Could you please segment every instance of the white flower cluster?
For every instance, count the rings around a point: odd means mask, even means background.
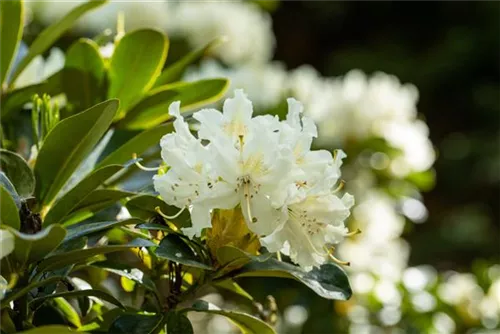
[[[408,84],[402,85],[398,79],[394,76],[379,72],[370,77],[358,70],[354,70],[339,78],[321,78],[315,70],[307,65],[293,71],[290,75],[290,90],[294,96],[304,102],[309,114],[319,126],[320,143],[325,144],[335,143],[340,145],[351,140],[358,141],[371,138],[382,138],[393,148],[400,150],[402,154],[391,161],[390,170],[395,176],[403,177],[412,172],[425,171],[431,167],[435,159],[435,153],[428,137],[428,129],[425,123],[417,119],[417,112],[416,105],[418,98],[418,92],[415,86]]]
[[[308,117],[301,117],[302,105],[294,99],[288,99],[288,114],[285,121],[269,115],[252,117],[253,111],[252,103],[241,90],[235,90],[234,97],[225,100],[222,113],[214,109],[204,109],[194,113],[193,118],[200,122],[198,137],[193,136],[179,111],[180,103],[176,102],[170,105],[169,113],[177,118],[174,123],[175,132],[166,135],[161,139],[162,157],[169,169],[165,174],[154,176],[154,186],[167,203],[182,208],[189,207],[193,226],[183,230],[188,236],[200,235],[202,229],[211,227],[211,211],[215,209],[226,209],[241,208],[246,223],[249,229],[261,238],[261,242],[271,251],[279,251],[290,256],[293,261],[308,270],[323,263],[331,256],[328,246],[339,243],[348,233],[344,223],[354,202],[353,197],[347,194],[340,198],[335,194],[340,175],[340,167],[345,154],[339,150],[334,156],[326,150],[310,151],[312,141],[317,135],[315,124]]]
[[[14,250],[14,246],[15,242],[14,235],[10,232],[6,230],[0,230],[0,259],[2,259],[10,254]],[[0,275],[0,300],[3,299],[8,288],[8,282],[4,277]]]
[[[228,39],[223,48],[215,50],[217,56],[227,64],[262,63],[270,60],[273,54],[275,42],[272,26],[271,17],[266,13],[260,10],[256,5],[249,2],[237,1],[182,1],[173,7],[173,20],[167,23],[167,32],[173,36],[178,36],[186,38],[192,47],[196,48],[204,46],[210,41],[224,35]]]

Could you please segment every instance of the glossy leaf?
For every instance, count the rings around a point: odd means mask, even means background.
[[[36,188],[36,196],[42,205],[50,204],[55,198],[57,194],[71,175],[108,129],[118,108],[118,100],[110,100],[99,104],[83,112],[65,119],[60,122],[54,127],[46,138],[38,155],[35,167],[35,176],[37,181]]]
[[[21,199],[17,193],[17,192],[14,186],[9,179],[2,170],[1,172],[0,170],[0,186],[4,187],[5,189],[11,196],[13,198],[16,205],[19,209],[21,206]]]
[[[14,112],[20,110],[26,103],[30,102],[34,94],[42,95],[44,92],[48,92],[47,83],[41,83],[23,87],[10,91],[4,96],[3,95],[0,104],[1,106],[0,111],[0,115],[3,119],[7,119],[8,117],[12,116]]]
[[[33,193],[35,186],[35,179],[33,173],[30,168],[27,164],[25,160],[19,155],[13,152],[2,149],[0,149],[0,170],[2,170],[13,184],[18,194],[23,197],[29,197]]]
[[[48,326],[44,326],[38,327],[25,331],[19,332],[19,334],[76,334],[74,333],[83,334],[88,334],[87,332],[77,331],[73,330],[68,327],[60,325],[50,325]]]
[[[240,329],[243,334],[275,334],[274,329],[268,324],[258,318],[241,312],[224,310],[219,309],[218,307],[212,304],[202,300],[200,300],[195,302],[191,308],[185,309],[185,311],[191,311],[200,312],[223,315],[229,319],[237,325]]]
[[[135,313],[133,314],[124,314],[119,316],[112,324],[109,329],[109,333],[113,333],[120,334],[118,333],[129,334],[145,334],[156,333],[159,327],[163,321],[163,316],[159,315],[148,315]]]
[[[21,41],[24,23],[24,3],[20,0],[12,0],[8,1],[1,1],[0,4],[0,87],[4,83],[6,79],[13,62],[14,57]]]
[[[55,223],[61,223],[65,216],[72,212],[87,196],[104,182],[123,168],[121,165],[110,165],[96,170],[85,178],[60,198],[49,211],[44,220],[44,225],[49,225]]]
[[[171,103],[177,101],[181,101],[181,111],[192,110],[196,108],[216,101],[220,99],[228,88],[228,79],[220,79],[211,79],[201,80],[194,82],[180,83],[159,87],[148,93],[146,97],[131,109],[123,120],[119,122],[117,126],[132,129],[145,129],[163,123],[171,117],[168,113],[168,108]]]
[[[20,230],[20,221],[19,210],[13,198],[7,190],[2,186],[0,186],[0,224],[6,225],[11,227],[16,230]]]
[[[51,256],[42,261],[36,269],[40,272],[64,267],[67,265],[84,262],[96,256],[124,250],[137,247],[147,247],[156,246],[156,244],[144,239],[136,239],[129,243],[124,245],[116,245],[99,247],[89,248],[71,251],[64,253]],[[51,225],[51,227],[55,226],[59,225]]]
[[[132,159],[132,154],[142,155],[145,151],[154,146],[159,146],[160,139],[166,134],[173,131],[173,127],[172,123],[167,123],[141,132],[112,152],[98,163],[97,167],[100,167],[112,164],[123,164]]]
[[[59,21],[48,27],[40,33],[31,45],[28,52],[18,65],[12,75],[11,82],[14,82],[15,80],[26,67],[37,55],[41,54],[51,47],[59,38],[64,33],[72,26],[75,21],[87,12],[100,6],[107,2],[104,0],[95,0],[84,3],[70,11],[70,12]]]
[[[71,84],[76,85],[76,89],[72,89],[66,92],[67,97],[70,102],[74,104],[76,108],[87,108],[103,99],[102,91],[104,90],[103,83],[105,72],[105,64],[100,54],[98,45],[93,40],[82,38],[71,45],[66,54],[65,69],[75,69],[79,71],[76,78],[71,78]]]
[[[82,331],[91,331],[101,333],[110,333],[109,328],[114,320],[119,316],[125,312],[119,308],[115,308],[101,314],[99,317],[94,318],[91,322],[86,324],[79,328],[79,332]]]
[[[94,222],[90,223],[84,223],[76,225],[73,225],[67,228],[67,234],[63,241],[63,242],[67,242],[76,239],[101,231],[108,230],[115,227],[133,224],[136,224],[142,222],[141,220],[134,218],[120,221]]]
[[[172,311],[167,313],[167,317],[166,326],[167,334],[193,334],[194,332],[192,325],[189,319],[182,313]]]
[[[12,261],[14,261],[21,266],[41,260],[54,250],[63,240],[66,234],[66,230],[62,227],[58,225],[53,225],[35,234],[26,234],[13,229],[9,230],[14,234],[15,240],[15,248],[13,252],[10,256]]]
[[[58,297],[60,298],[55,298],[54,301],[56,308],[61,312],[63,316],[67,321],[73,325],[78,328],[82,326],[80,317],[78,313],[75,309],[73,305],[69,303],[66,299],[62,298]]]
[[[119,117],[134,104],[140,100],[144,95],[153,85],[157,77],[160,73],[166,59],[168,47],[168,41],[165,35],[159,31],[148,29],[140,29],[127,34],[121,39],[116,46],[110,61],[109,70],[109,81],[108,98],[119,98],[121,105]]]
[[[252,296],[247,292],[238,284],[231,279],[227,279],[227,280],[217,282],[213,284],[216,287],[220,289],[228,291],[240,296],[251,301],[253,301],[254,300]]]
[[[213,40],[205,46],[198,49],[189,53],[185,56],[168,67],[163,71],[155,82],[154,87],[159,87],[179,80],[187,67],[200,59],[214,48],[218,46],[224,42],[225,38],[220,37]]]
[[[158,257],[163,258],[179,263],[190,266],[208,270],[213,270],[212,267],[202,262],[202,261],[188,245],[178,236],[173,234],[169,234],[162,239],[158,248],[154,251]]]
[[[332,263],[325,264],[308,272],[304,271],[298,267],[291,264],[271,258],[266,261],[258,261],[254,260],[249,263],[239,270],[230,274],[234,277],[244,277],[248,276],[261,277],[277,277],[290,278],[299,281],[308,287],[320,296],[327,299],[344,300],[349,299],[352,293],[346,273],[338,266]]]
[[[99,298],[123,309],[125,308],[118,300],[109,294],[103,291],[91,289],[86,290],[80,290],[70,291],[58,293],[47,295],[33,299],[30,303],[35,303],[43,301],[50,299],[62,297],[63,298],[67,298],[86,297],[90,296]]]
[[[90,215],[90,216],[106,208],[111,206],[116,203],[120,200],[127,197],[136,195],[135,193],[118,190],[110,189],[98,189],[93,191],[82,201],[73,210],[72,214],[65,219],[65,223],[76,215],[82,215],[80,214]]]
[[[148,275],[146,275],[141,271],[135,268],[129,270],[125,270],[110,268],[105,264],[101,265],[97,262],[96,267],[100,268],[109,272],[128,279],[142,286],[148,290],[152,291],[156,293],[157,291],[155,284]]]

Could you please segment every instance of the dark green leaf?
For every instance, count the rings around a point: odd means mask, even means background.
[[[109,328],[114,320],[120,315],[124,313],[123,309],[118,308],[114,308],[102,314],[95,318],[94,318],[92,322],[86,324],[79,328],[79,331],[89,331],[103,333],[110,333]]]
[[[209,53],[212,49],[223,43],[225,39],[220,37],[213,40],[205,46],[194,51],[188,54],[179,60],[174,63],[163,71],[155,82],[154,87],[159,87],[173,82],[179,80],[187,67],[188,66],[202,58],[205,54]]]
[[[66,326],[58,325],[50,325],[46,326],[43,326],[35,328],[25,331],[19,332],[19,334],[76,334],[74,333],[83,334],[88,334],[90,333],[79,331],[77,331],[73,330]]]
[[[168,47],[168,40],[164,34],[158,31],[147,29],[141,29],[127,34],[120,40],[116,46],[110,61],[109,72],[109,78],[110,84],[107,97],[120,99],[121,111],[117,117],[123,116],[125,111],[141,99],[144,94],[152,87],[163,66],[166,59]]]
[[[189,319],[183,314],[175,311],[167,312],[167,319],[166,323],[167,327],[167,334],[193,334],[194,332],[193,328]]]
[[[20,221],[19,210],[13,198],[7,190],[2,186],[0,186],[0,224],[11,226],[13,229],[18,230],[20,229]]]
[[[69,226],[67,229],[67,234],[63,242],[66,242],[86,236],[93,233],[110,229],[115,227],[132,224],[136,224],[142,222],[140,219],[132,218],[127,220],[119,221],[96,222],[90,223],[83,223],[76,225]]]
[[[111,206],[116,203],[121,199],[131,196],[136,195],[134,193],[111,189],[98,189],[93,191],[82,201],[74,209],[71,215],[64,220],[66,225],[68,220],[72,220],[76,215],[80,215],[91,216],[96,213],[106,208]]]
[[[138,195],[138,196],[131,198],[125,205],[129,211],[132,216],[140,218],[144,220],[148,220],[158,214],[155,210],[158,206],[161,211],[165,214],[169,216],[173,216],[178,213],[180,209],[174,206],[171,206],[165,203],[164,201],[157,197],[152,195]],[[186,227],[190,226],[190,215],[188,210],[185,210],[181,215],[176,218],[171,220],[178,227]]]
[[[16,300],[25,295],[32,290],[36,288],[51,284],[63,280],[63,277],[58,276],[54,276],[44,280],[31,283],[26,286],[20,288],[16,288],[7,294],[1,301],[0,306],[2,309],[7,306],[8,306],[11,301]]]
[[[3,85],[8,73],[22,37],[24,22],[24,6],[22,1],[18,0],[11,0],[9,1],[1,1],[0,4],[0,86]]]
[[[98,290],[89,289],[87,290],[80,290],[64,292],[52,294],[32,299],[30,303],[35,303],[46,300],[60,297],[65,298],[72,298],[86,296],[84,297],[91,296],[96,297],[103,300],[108,302],[123,309],[125,308],[119,301],[109,294],[105,292]]]
[[[132,129],[145,129],[163,123],[171,117],[167,111],[170,104],[175,101],[181,101],[181,111],[191,110],[209,103],[215,102],[221,98],[228,87],[228,79],[209,79],[186,83],[185,82],[159,87],[149,92],[146,97],[142,100],[129,111],[123,120],[119,122],[117,126]]]
[[[145,275],[139,270],[134,268],[134,269],[124,270],[112,268],[107,267],[107,264],[100,265],[98,262],[95,266],[102,269],[115,274],[121,277],[124,277],[146,288],[146,289],[157,293],[157,289],[154,283],[149,276]]]
[[[43,82],[45,83],[41,83],[20,88],[9,92],[4,96],[3,95],[0,104],[1,106],[0,115],[4,120],[11,116],[12,113],[21,109],[24,105],[32,100],[32,96],[36,94],[40,95],[47,91],[47,83]]]
[[[163,321],[163,316],[159,315],[148,315],[136,313],[131,314],[124,314],[119,316],[112,324],[109,329],[109,333],[113,333],[120,334],[118,333],[129,334],[145,334],[156,333],[161,325]]]
[[[159,146],[160,139],[166,134],[173,131],[173,126],[170,122],[169,124],[165,124],[146,130],[138,134],[104,158],[96,167],[100,167],[112,164],[123,164],[132,159],[133,152],[139,156],[152,146]]]
[[[328,299],[345,300],[349,299],[352,293],[346,273],[338,266],[332,263],[325,264],[308,272],[304,271],[296,266],[271,258],[266,261],[252,261],[239,270],[232,273],[232,276],[237,277],[251,276],[260,277],[281,277],[294,279],[306,285],[320,296]]]
[[[57,194],[71,175],[108,129],[118,108],[118,100],[110,100],[99,104],[83,112],[65,119],[58,123],[50,132],[46,138],[38,155],[35,167],[36,187],[36,191],[37,197],[42,205],[50,204],[55,198]]]
[[[226,317],[236,324],[239,327],[243,334],[275,334],[274,329],[268,324],[256,317],[243,313],[235,311],[229,311],[220,309],[216,306],[205,301],[201,300],[195,302],[191,308],[184,310],[189,311],[202,312],[222,315]]]
[[[60,198],[49,211],[44,220],[44,225],[49,225],[55,223],[61,223],[65,216],[72,212],[76,208],[77,208],[82,201],[84,201],[87,196],[104,182],[123,168],[121,165],[110,165],[96,170],[85,178]]]
[[[38,261],[42,259],[56,248],[62,241],[66,234],[66,230],[61,226],[57,225],[53,225],[35,234],[26,234],[13,229],[8,229],[14,234],[15,240],[15,248],[12,254],[10,254],[11,262],[15,262],[21,266]]]
[[[124,245],[115,245],[111,246],[97,247],[71,251],[51,256],[42,261],[37,268],[38,272],[60,268],[67,266],[67,265],[84,262],[96,256],[124,250],[131,248],[142,247],[148,247],[157,246],[156,244],[144,239],[136,239],[129,243]],[[50,227],[57,226],[59,225],[51,225]]]
[[[7,176],[14,186],[18,194],[23,197],[29,197],[33,193],[35,186],[35,179],[33,173],[30,168],[27,164],[25,160],[19,155],[13,152],[2,149],[0,149],[0,168]]]
[[[169,234],[163,238],[155,252],[158,257],[163,258],[179,263],[190,266],[208,270],[213,270],[212,267],[202,262],[202,261],[196,253],[178,236],[173,234]]]
[[[252,296],[247,292],[238,284],[231,279],[227,279],[227,280],[216,282],[213,285],[218,288],[224,290],[229,291],[233,293],[251,301],[253,301],[254,300]]]
[[[40,33],[30,47],[28,52],[15,69],[10,82],[13,82],[31,61],[38,55],[44,52],[54,44],[59,38],[59,37],[69,29],[77,19],[87,12],[95,8],[100,6],[106,2],[105,0],[93,0],[85,3],[75,8],[59,21],[51,25]]]

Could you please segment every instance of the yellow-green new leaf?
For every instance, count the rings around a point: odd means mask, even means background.
[[[61,35],[67,31],[73,24],[76,20],[89,11],[98,7],[106,3],[106,0],[91,0],[75,8],[59,21],[53,24],[42,31],[31,45],[28,52],[15,69],[10,82],[15,82],[15,80],[32,60],[38,55],[43,53],[57,41]]]
[[[18,0],[11,0],[7,1],[0,1],[0,85],[3,85],[7,77],[7,75],[11,67],[22,36],[24,21],[24,5],[22,1]]]
[[[118,108],[118,100],[108,100],[76,115],[67,118],[57,124],[51,131],[44,142],[37,158],[35,169],[36,187],[35,194],[42,206],[47,206],[53,201],[60,190],[72,174],[83,160],[109,128]]]
[[[109,82],[108,97],[120,99],[121,108],[117,118],[123,117],[127,110],[140,100],[153,85],[161,71],[166,59],[169,44],[166,36],[162,33],[158,31],[149,29],[142,29],[126,34],[119,42],[114,51],[110,62],[109,71]]]
[[[10,226],[16,230],[20,230],[20,220],[19,213],[18,209],[14,200],[6,189],[2,186],[0,186],[0,224]]]

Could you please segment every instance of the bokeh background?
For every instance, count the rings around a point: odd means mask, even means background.
[[[278,330],[284,333],[500,333],[500,139],[499,135],[500,115],[500,2],[446,2],[232,1],[128,2],[112,1],[107,10],[93,14],[57,43],[65,51],[78,36],[98,36],[103,45],[112,35],[101,34],[105,28],[115,29],[118,12],[123,10],[126,30],[146,26],[165,30],[171,39],[168,64],[173,62],[194,47],[203,45],[219,34],[228,35],[231,41],[210,55],[217,63],[205,63],[191,69],[184,79],[212,76],[227,76],[233,79],[233,86],[246,88],[258,111],[281,113],[285,96],[294,95],[305,103],[306,113],[322,102],[322,94],[303,94],[288,87],[299,82],[304,83],[301,91],[331,89],[329,78],[340,80],[351,70],[360,69],[369,78],[378,71],[396,76],[402,84],[411,83],[418,89],[418,99],[410,102],[418,111],[418,118],[426,123],[435,154],[430,157],[431,168],[415,174],[394,176],[372,158],[392,159],[389,148],[360,140],[354,143],[333,133],[331,142],[321,144],[328,148],[341,147],[349,155],[343,174],[348,190],[376,194],[367,200],[360,196],[360,204],[350,224],[365,230],[360,236],[353,238],[353,246],[340,248],[340,254],[353,265],[349,271],[355,295],[347,302],[335,302],[322,299],[298,283],[276,279],[241,279],[240,283],[263,303],[269,294],[275,297],[280,308]],[[24,39],[28,44],[41,28],[68,11],[77,2],[31,2],[31,20]],[[229,333],[236,330],[222,318],[194,318],[202,332]],[[240,301],[215,293],[207,297],[220,306],[241,307]],[[354,129],[365,120],[354,119],[344,125]],[[334,122],[341,117],[333,112],[322,119]],[[378,232],[391,235],[387,240],[376,237]],[[374,108],[385,108],[383,98]],[[401,84],[396,80],[396,95]],[[362,181],[366,174],[371,181]]]

